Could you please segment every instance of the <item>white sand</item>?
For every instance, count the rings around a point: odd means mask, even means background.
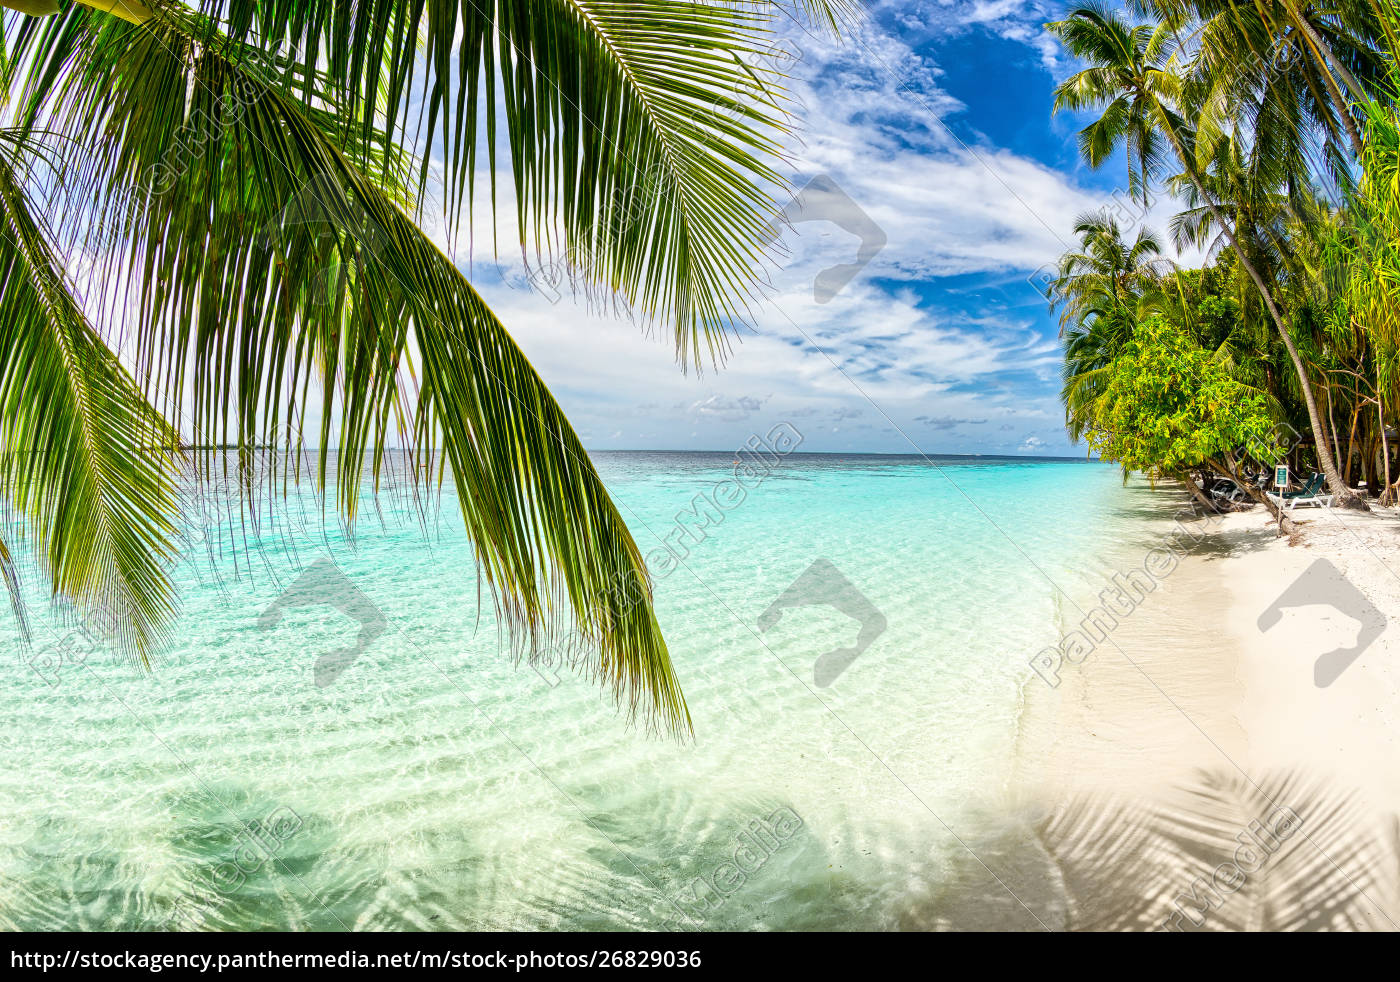
[[[1078,664],[1065,663],[1058,669],[1059,685],[1053,689],[1034,678],[1028,689],[1022,784],[1053,796],[1066,792],[1145,794],[1177,783],[1199,769],[1226,765],[1244,754],[1249,743],[1238,712],[1246,694],[1239,670],[1238,646],[1227,628],[1234,600],[1222,586],[1221,522],[1212,532],[1205,523],[1191,523],[1199,538],[1177,567]],[[1067,598],[1062,613],[1065,631],[1074,628],[1088,610],[1086,597]],[[1164,514],[1172,514],[1186,496],[1161,490]],[[1154,532],[1154,542],[1167,534],[1174,524],[1164,520]]]
[[[1299,509],[1297,544],[1278,537],[1262,507],[1216,519],[1197,545],[1080,665],[1064,664],[1059,687],[1031,685],[1020,785],[1036,789],[1042,801],[1063,801],[1069,793],[1111,794],[1119,799],[1163,801],[1204,772],[1254,785],[1272,774],[1300,774],[1355,792],[1380,864],[1400,864],[1387,839],[1400,803],[1400,510],[1376,508],[1372,513]],[[1384,628],[1333,682],[1320,687],[1313,667],[1325,652],[1355,645],[1367,622]],[[1391,885],[1370,887],[1367,895],[1380,910],[1366,916],[1373,927],[1396,931],[1400,914]],[[1295,583],[1289,604],[1265,631],[1259,618]],[[1164,504],[1186,500],[1182,492],[1161,489]],[[1399,867],[1379,876],[1389,884],[1400,882]],[[1360,606],[1359,620],[1335,609],[1342,607]]]
[[[1225,626],[1235,643],[1246,691],[1237,712],[1248,737],[1249,760],[1259,766],[1312,766],[1366,793],[1374,806],[1400,813],[1400,584],[1400,517],[1394,509],[1376,509],[1371,513],[1311,509],[1294,512],[1301,531],[1299,546],[1292,547],[1263,528],[1260,509],[1228,516],[1217,536],[1230,544],[1231,554],[1218,573],[1231,598]],[[1338,573],[1384,617],[1384,629],[1336,679],[1322,688],[1314,678],[1314,665],[1324,652],[1356,645],[1363,625],[1330,604],[1335,597],[1345,606],[1349,592],[1331,585]],[[1278,622],[1264,631],[1257,622],[1261,614],[1317,563],[1319,568],[1304,583],[1309,604],[1282,610]]]

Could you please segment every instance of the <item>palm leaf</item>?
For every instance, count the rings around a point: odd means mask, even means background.
[[[245,488],[261,475],[272,488],[302,456],[298,423],[314,398],[322,420],[315,459],[318,488],[335,485],[341,512],[353,521],[366,470],[377,483],[392,443],[404,445],[410,478],[426,483],[445,470],[453,480],[482,573],[519,651],[573,630],[598,645],[596,673],[630,709],[674,728],[688,728],[689,717],[656,621],[641,555],[557,402],[472,286],[355,158],[364,141],[345,131],[335,113],[309,111],[292,81],[244,60],[241,46],[199,19],[168,12],[135,29],[97,20],[72,37],[50,108],[52,123],[64,132],[109,134],[80,166],[98,212],[109,214],[137,187],[141,207],[124,215],[129,253],[110,252],[103,280],[130,291],[144,317],[132,328],[136,364],[158,378],[163,404],[174,409],[188,392],[184,410],[201,443],[236,445]],[[255,474],[247,459],[269,442],[281,445],[264,474]],[[221,456],[205,453],[205,470],[223,465]]]
[[[528,255],[568,263],[592,297],[619,295],[637,315],[671,326],[682,363],[723,356],[725,326],[744,316],[755,293],[776,215],[771,198],[786,187],[774,169],[787,116],[779,71],[763,64],[777,5],[679,2],[618,3],[613,0],[368,0],[351,5],[332,0],[204,0],[201,10],[239,43],[287,52],[285,78],[302,83],[302,102],[324,99],[338,106],[346,128],[360,127],[365,141],[381,119],[385,154],[393,142],[430,141],[441,148],[452,228],[475,199],[480,151],[486,150],[491,207],[497,203],[496,154],[503,139],[513,181],[519,246]],[[804,8],[834,22],[844,16],[847,3],[811,2]],[[311,78],[329,79],[331,91],[314,92]],[[426,58],[421,66],[409,55],[420,46]],[[426,154],[419,179],[430,179]]]
[[[103,631],[120,648],[146,661],[173,611],[174,596],[165,569],[173,555],[177,437],[87,321],[72,293],[49,230],[32,210],[26,191],[26,164],[34,152],[29,142],[8,132],[0,142],[0,414],[0,489],[12,509],[11,536],[27,538],[50,577],[55,593],[106,615]],[[15,575],[7,549],[0,559],[13,598],[16,592]]]

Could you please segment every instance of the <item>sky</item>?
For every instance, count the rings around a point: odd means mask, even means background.
[[[1092,171],[1079,161],[1073,138],[1086,119],[1051,115],[1052,88],[1075,69],[1042,25],[1062,8],[1039,0],[903,0],[872,4],[866,22],[842,40],[785,23],[794,93],[805,108],[787,176],[794,188],[834,186],[883,233],[884,245],[834,296],[819,297],[813,283],[822,269],[856,260],[863,240],[829,221],[796,222],[782,239],[786,259],[774,278],[772,300],[738,337],[723,367],[683,375],[670,341],[619,317],[592,312],[586,300],[532,285],[518,261],[471,262],[471,278],[550,386],[589,449],[731,450],[784,421],[803,433],[805,451],[1083,455],[1086,448],[1069,444],[1058,399],[1058,322],[1036,287],[1059,254],[1072,246],[1075,216],[1104,207],[1127,209],[1122,166]],[[1155,201],[1146,223],[1165,233],[1170,203]]]
[[[1090,118],[1050,114],[1054,87],[1077,69],[1042,25],[1062,15],[1062,0],[865,0],[866,17],[839,37],[791,19],[779,20],[772,48],[785,57],[769,66],[789,75],[799,121],[780,170],[800,197],[821,214],[845,219],[797,221],[784,234],[767,301],[738,332],[723,364],[683,373],[667,329],[647,328],[531,276],[509,244],[516,236],[509,170],[496,175],[502,193],[495,216],[473,216],[469,234],[450,236],[425,207],[423,229],[451,254],[545,380],[589,450],[734,450],[783,423],[799,431],[805,451],[1083,456],[1087,448],[1068,443],[1059,402],[1059,326],[1041,291],[1057,257],[1074,246],[1075,218],[1107,207],[1130,230],[1140,221],[1162,233],[1175,206],[1161,194],[1144,216],[1125,194],[1126,171],[1120,162],[1093,172],[1078,158],[1075,135]],[[303,422],[305,433],[319,432],[314,407]],[[830,281],[833,266],[855,271]]]

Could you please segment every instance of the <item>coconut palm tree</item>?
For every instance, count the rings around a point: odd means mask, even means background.
[[[1182,172],[1167,179],[1166,187],[1187,206],[1170,221],[1174,246],[1181,249],[1192,245],[1214,255],[1230,246],[1223,226],[1217,222],[1217,214],[1224,217],[1253,264],[1273,287],[1284,264],[1283,255],[1288,246],[1288,226],[1294,214],[1281,175],[1251,168],[1244,152],[1242,139],[1232,135],[1221,135],[1209,149],[1197,142],[1198,174],[1204,195],[1190,175]]]
[[[1065,19],[1047,25],[1073,55],[1089,64],[1055,89],[1054,111],[1101,110],[1100,115],[1079,133],[1080,150],[1091,167],[1103,164],[1121,145],[1127,147],[1135,185],[1145,187],[1164,162],[1163,140],[1175,155],[1259,293],[1297,373],[1318,451],[1319,463],[1339,506],[1365,509],[1365,503],[1346,486],[1337,469],[1308,379],[1307,369],[1292,340],[1268,284],[1243,247],[1218,202],[1210,196],[1198,162],[1194,133],[1181,113],[1184,82],[1171,63],[1175,24],[1132,24],[1095,2],[1072,7]]]
[[[1213,92],[1205,105],[1231,122],[1247,117],[1258,137],[1258,159],[1295,161],[1311,130],[1321,130],[1333,141],[1345,134],[1353,160],[1360,154],[1362,142],[1355,109],[1384,77],[1387,69],[1376,45],[1381,33],[1370,5],[1362,0],[1345,0],[1339,3],[1300,3],[1293,0],[1190,0],[1177,9],[1195,16],[1190,31],[1194,67]]]
[[[727,328],[746,311],[782,183],[773,169],[785,123],[777,74],[761,65],[771,5],[577,0],[497,0],[493,3],[392,0],[199,0],[193,8],[168,0],[9,0],[0,43],[11,127],[0,141],[0,487],[15,519],[5,526],[0,565],[12,583],[9,544],[30,541],[56,592],[82,605],[120,609],[119,644],[143,663],[168,626],[176,600],[165,570],[178,547],[175,520],[179,481],[232,465],[250,507],[257,486],[285,489],[307,448],[315,490],[333,494],[343,520],[354,521],[366,478],[378,482],[397,445],[416,482],[450,478],[500,617],[525,647],[573,631],[597,645],[596,674],[630,710],[677,729],[689,718],[653,609],[642,555],[558,404],[469,280],[419,226],[427,193],[440,182],[449,230],[502,206],[496,164],[511,174],[519,245],[528,257],[565,256],[584,286],[615,296],[673,334],[682,364],[722,358]],[[838,18],[845,4],[802,2],[809,14]],[[321,419],[317,433],[299,434],[307,411]],[[271,444],[268,474],[250,461]],[[62,189],[67,208],[45,203]]]

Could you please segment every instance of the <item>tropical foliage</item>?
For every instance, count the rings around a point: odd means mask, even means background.
[[[1105,389],[1124,367],[1147,357],[1143,345],[1163,343],[1154,360],[1166,365],[1193,344],[1204,377],[1180,377],[1201,399],[1223,391],[1225,377],[1240,388],[1231,404],[1241,426],[1224,426],[1215,435],[1241,438],[1228,457],[1248,467],[1271,464],[1277,451],[1299,471],[1321,470],[1340,504],[1365,508],[1363,496],[1393,502],[1400,477],[1392,457],[1396,375],[1395,273],[1399,236],[1395,46],[1400,19],[1393,0],[1343,0],[1333,3],[1214,0],[1142,0],[1121,11],[1088,2],[1047,27],[1084,66],[1056,90],[1055,109],[1088,115],[1078,141],[1085,161],[1097,168],[1122,157],[1139,214],[1162,195],[1179,206],[1168,230],[1176,248],[1202,252],[1206,264],[1193,270],[1162,261],[1155,234],[1087,215],[1077,229],[1084,247],[1065,255],[1049,297],[1063,318],[1066,423],[1073,438],[1121,451],[1128,467],[1177,476],[1181,468],[1226,471],[1218,454],[1188,462],[1171,442],[1157,446],[1158,459],[1129,433],[1108,433],[1133,415],[1105,416]],[[1270,421],[1270,441],[1245,440],[1259,412]]]
[[[189,482],[231,469],[253,522],[256,498],[306,478],[349,522],[390,465],[423,487],[450,478],[500,617],[526,650],[567,632],[590,639],[599,651],[594,672],[630,709],[677,729],[689,718],[653,609],[641,554],[559,405],[468,279],[422,228],[427,217],[470,230],[473,212],[512,208],[518,248],[537,262],[565,256],[581,284],[671,332],[683,365],[722,357],[726,333],[754,295],[781,181],[773,168],[786,122],[781,80],[762,60],[774,4],[497,0],[493,3],[299,0],[74,0],[7,0],[0,47],[8,127],[0,135],[0,476],[9,519],[0,531],[0,566],[13,590],[15,544],[29,543],[60,598],[120,611],[118,642],[142,662],[158,647],[177,601],[165,570],[177,545],[177,499]],[[797,4],[806,15],[835,24],[850,11],[844,2]]]
[[[1106,381],[1096,403],[1088,444],[1105,459],[1116,461],[1133,470],[1155,470],[1180,476],[1210,465],[1228,474],[1237,470],[1232,458],[1235,448],[1257,445],[1268,450],[1274,436],[1263,396],[1239,382],[1234,373],[1179,328],[1160,317],[1151,317],[1138,325],[1108,369]]]

